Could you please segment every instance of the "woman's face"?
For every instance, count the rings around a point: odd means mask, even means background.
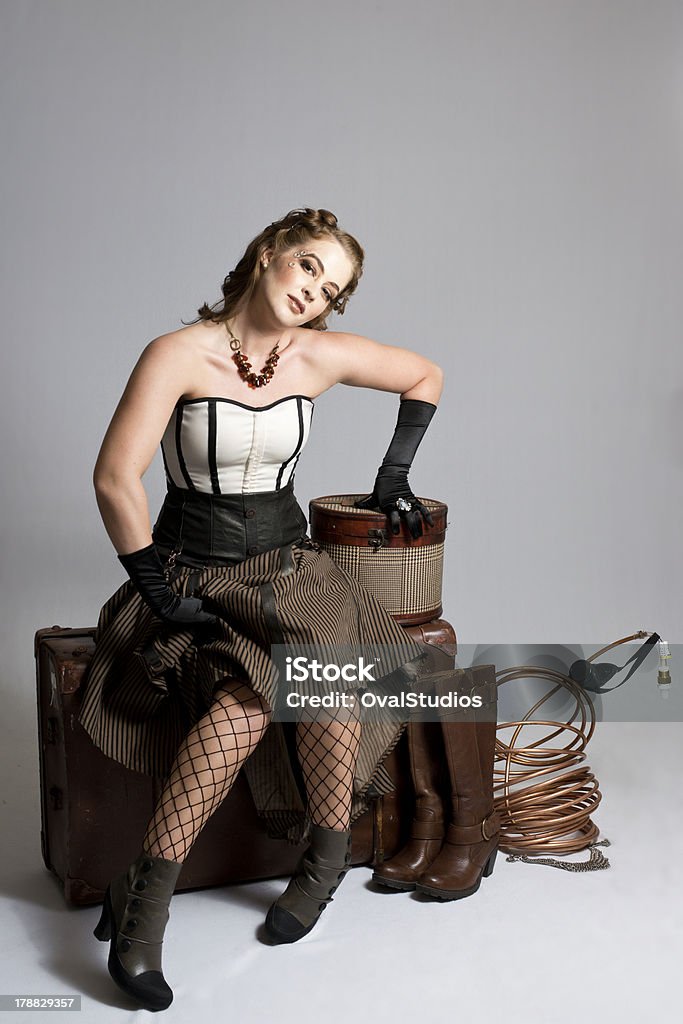
[[[323,238],[291,248],[275,256],[270,248],[263,253],[262,261],[267,260],[267,269],[262,270],[259,291],[280,322],[287,326],[299,326],[307,323],[326,311],[349,282],[353,273],[352,263],[342,247],[336,240]]]

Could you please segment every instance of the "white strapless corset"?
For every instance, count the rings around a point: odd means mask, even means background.
[[[227,398],[209,397],[178,401],[161,440],[162,455],[167,479],[178,487],[216,494],[230,494],[279,490],[293,479],[299,457],[308,439],[314,408],[314,400],[304,395],[290,395],[258,409]]]

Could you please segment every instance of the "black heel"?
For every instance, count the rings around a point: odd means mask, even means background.
[[[95,937],[101,941],[109,941],[108,970],[115,983],[146,1010],[155,1011],[166,1009],[173,1001],[173,994],[162,973],[161,957],[164,932],[169,916],[169,905],[182,864],[151,856],[143,851],[127,871],[111,882],[106,891],[100,919],[94,930]]]
[[[110,913],[111,911],[109,897],[109,886],[105,894],[100,920],[96,926],[93,933],[96,938],[101,941],[108,941],[111,936],[111,918]]]
[[[483,873],[484,877],[489,877],[493,871],[497,853],[497,849],[498,848],[494,849],[487,862]]]

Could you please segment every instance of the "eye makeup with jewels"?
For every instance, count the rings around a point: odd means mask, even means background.
[[[325,270],[323,263],[317,255],[311,252],[312,253],[304,253],[301,258],[301,262],[305,269],[308,267],[312,270],[315,269],[309,257],[315,260],[320,267],[320,271],[324,274]],[[329,301],[334,301],[335,295],[339,293],[339,286],[334,282],[329,282],[336,289],[336,293],[330,293],[329,289],[324,290],[328,300]]]

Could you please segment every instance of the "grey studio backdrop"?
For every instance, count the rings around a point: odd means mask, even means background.
[[[414,491],[449,504],[443,605],[461,640],[472,644],[567,643],[599,646],[642,627],[681,642],[683,447],[681,239],[683,76],[682,5],[664,2],[346,3],[103,2],[30,0],[2,5],[3,334],[2,686],[17,722],[30,727],[34,706],[32,636],[43,625],[92,625],[103,601],[125,578],[99,517],[90,477],[99,446],[131,369],[145,345],[220,297],[220,283],[252,237],[272,220],[299,205],[330,207],[366,249],[366,271],[344,317],[332,316],[329,326],[419,351],[445,368],[445,392],[410,473]],[[317,398],[311,438],[296,471],[296,491],[303,508],[318,494],[369,490],[395,424],[399,395],[339,386]],[[165,493],[159,452],[145,479],[152,523]]]
[[[333,315],[329,326],[417,350],[445,368],[445,392],[410,473],[415,493],[441,499],[449,505],[443,612],[467,643],[606,643],[639,628],[654,629],[674,643],[681,637],[683,451],[681,228],[683,84],[680,4],[584,2],[329,4],[116,3],[30,1],[2,6],[4,270],[2,276],[3,344],[2,685],[19,722],[29,724],[34,709],[32,635],[40,625],[93,625],[103,600],[125,579],[98,514],[90,477],[99,446],[131,369],[146,343],[220,298],[220,282],[258,230],[293,206],[330,207],[367,250],[365,275],[343,318]],[[398,395],[338,386],[316,401],[312,435],[296,472],[296,491],[304,510],[317,494],[369,490],[395,424]],[[152,523],[165,491],[160,453],[145,477]]]
[[[1,0],[0,11],[3,266],[1,600],[3,879],[12,921],[2,991],[85,992],[91,1014],[119,1019],[121,1005],[105,973],[103,950],[89,948],[95,913],[69,914],[41,863],[33,636],[39,626],[93,626],[102,603],[126,579],[99,517],[91,480],[96,454],[127,379],[144,346],[220,298],[220,283],[253,236],[292,207],[328,207],[367,250],[365,274],[343,317],[331,317],[330,327],[419,351],[445,368],[445,392],[410,473],[415,492],[449,504],[443,607],[462,645],[583,645],[585,653],[643,627],[682,644],[683,383],[682,376],[683,5],[665,0],[573,0],[226,3],[221,0]],[[473,906],[430,908],[369,898],[360,871],[308,949],[261,961],[252,933],[279,887],[275,882],[223,894],[198,893],[173,905],[174,931],[164,953],[180,1017],[188,1019],[188,979],[215,984],[214,1002],[281,999],[278,1020],[302,1019],[302,992],[329,975],[325,950],[343,951],[338,975],[365,979],[364,1007],[383,1021],[396,1005],[407,1020],[455,993],[461,1013],[475,1020],[528,1020],[529,1007],[558,1022],[577,1015],[572,1000],[560,1015],[570,949],[596,1019],[624,998],[629,1022],[651,1013],[654,977],[661,1001],[678,972],[662,966],[662,951],[678,949],[671,903],[681,836],[678,805],[680,727],[645,724],[599,727],[587,755],[608,796],[595,820],[614,842],[613,870],[576,877],[543,867],[501,863]],[[395,424],[399,395],[338,386],[317,399],[312,431],[295,476],[299,502],[337,491],[369,491]],[[165,490],[159,452],[144,481],[153,523]],[[478,972],[496,969],[506,1005],[484,1000]],[[356,993],[334,986],[338,1020],[358,1012]],[[370,970],[356,963],[359,919],[373,946]],[[498,924],[511,919],[523,941],[505,942]],[[587,942],[567,941],[566,909]],[[658,887],[643,877],[654,848]],[[411,962],[396,960],[407,929]],[[660,936],[648,953],[642,934]],[[549,909],[539,930],[537,905]]]

